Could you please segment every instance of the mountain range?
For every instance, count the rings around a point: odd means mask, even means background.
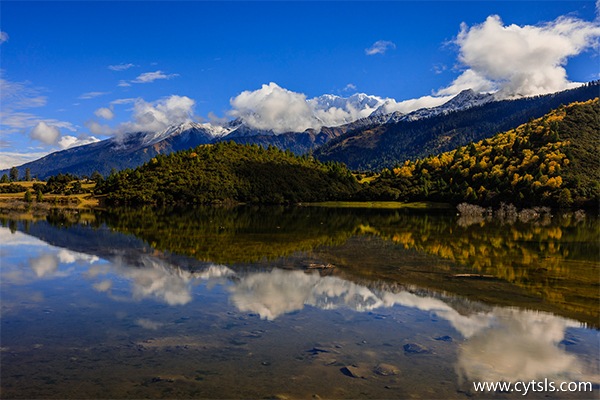
[[[534,118],[538,118],[559,105],[598,97],[600,85],[598,81],[570,90],[547,95],[499,101],[493,94],[465,90],[441,106],[430,108],[423,108],[407,114],[386,111],[394,108],[393,100],[360,94],[344,98],[338,96],[326,95],[310,100],[317,111],[335,107],[349,120],[365,115],[367,116],[335,126],[322,125],[330,121],[324,113],[316,113],[314,127],[300,132],[277,132],[265,129],[258,129],[241,117],[222,125],[187,121],[158,132],[131,132],[93,143],[56,152],[18,167],[21,177],[28,167],[31,175],[40,179],[61,173],[90,176],[95,170],[106,176],[113,170],[133,168],[150,160],[158,154],[164,154],[221,141],[232,141],[243,144],[257,144],[264,147],[273,146],[300,154],[312,153],[319,160],[344,162],[352,169],[372,170],[392,166],[405,160],[451,149],[517,126]]]

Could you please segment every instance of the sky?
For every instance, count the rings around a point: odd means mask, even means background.
[[[187,120],[220,124],[240,116],[258,127],[281,132],[291,129],[305,129],[320,124],[337,124],[360,117],[384,104],[387,111],[409,112],[420,107],[439,105],[464,89],[497,93],[504,97],[550,93],[600,78],[598,43],[600,36],[599,1],[496,1],[276,2],[206,2],[202,1],[166,2],[153,1],[59,2],[1,1],[0,12],[0,168],[18,165],[49,153],[136,130],[156,131]],[[314,98],[326,94],[348,97],[357,92],[375,96],[375,103],[361,108],[320,103]]]

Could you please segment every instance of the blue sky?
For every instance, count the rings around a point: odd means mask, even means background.
[[[429,96],[446,97],[469,85],[478,90],[500,90],[510,94],[532,94],[566,88],[572,82],[584,82],[599,78],[597,4],[592,1],[479,1],[299,2],[20,2],[2,1],[0,19],[0,46],[2,86],[0,168],[70,146],[106,137],[141,124],[144,111],[165,117],[165,123],[185,118],[207,121],[217,117],[230,119],[256,107],[251,101],[277,94],[294,99],[304,96],[308,99],[328,93],[346,97],[358,92],[401,101]],[[255,95],[231,101],[245,91]],[[543,77],[533,85],[531,79],[541,73]],[[523,72],[518,77],[511,74],[515,69]],[[505,69],[498,71],[494,63]]]

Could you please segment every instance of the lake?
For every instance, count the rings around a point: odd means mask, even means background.
[[[477,392],[472,382],[492,381],[554,383],[590,382],[594,392],[529,390],[528,398],[598,398],[600,379],[600,245],[600,223],[596,217],[567,214],[527,221],[459,218],[454,211],[381,210],[308,207],[245,207],[155,211],[145,208],[104,211],[54,211],[44,216],[6,215],[0,218],[1,360],[1,398],[37,398],[424,398],[428,399],[523,398],[523,392]]]

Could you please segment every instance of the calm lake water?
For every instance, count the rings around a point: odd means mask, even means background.
[[[523,398],[522,393],[476,393],[473,381],[592,381],[594,392],[528,392],[527,398],[598,398],[600,378],[600,268],[600,222],[594,217],[555,216],[534,222],[461,220],[451,212],[430,212],[320,208],[206,208],[175,212],[154,212],[144,209],[70,213],[55,212],[38,219],[0,218],[1,398],[440,398]]]

